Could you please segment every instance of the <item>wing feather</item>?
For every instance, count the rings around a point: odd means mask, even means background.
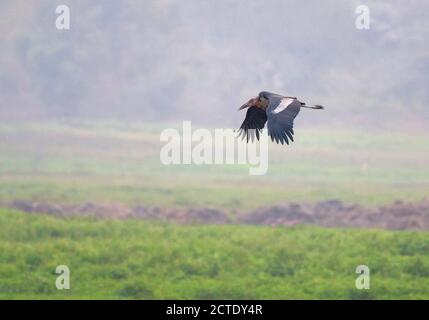
[[[267,120],[267,115],[265,111],[259,108],[255,107],[249,107],[246,113],[246,116],[239,130],[240,134],[244,140],[246,136],[248,143],[250,137],[253,142],[256,133],[256,138],[259,140],[259,133],[264,127]]]
[[[293,137],[294,133],[293,128],[293,122],[300,110],[301,104],[296,98],[283,97],[276,94],[264,93],[264,95],[270,101],[267,110],[267,121],[268,133],[273,141],[284,144],[284,143],[289,144],[289,140],[294,141]]]

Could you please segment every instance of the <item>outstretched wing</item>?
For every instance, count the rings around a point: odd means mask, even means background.
[[[246,116],[239,130],[240,134],[243,138],[247,136],[247,143],[249,140],[249,136],[253,140],[256,133],[256,137],[259,141],[259,133],[264,127],[267,120],[267,116],[266,112],[262,109],[255,107],[249,107],[246,113]]]
[[[301,106],[301,102],[295,98],[283,97],[276,94],[270,94],[265,93],[265,95],[269,101],[269,104],[267,110],[267,121],[268,133],[273,141],[284,144],[285,142],[289,145],[289,140],[293,141],[293,122],[295,118],[298,114],[300,110]]]

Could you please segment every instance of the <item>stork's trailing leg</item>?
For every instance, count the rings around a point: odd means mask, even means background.
[[[321,105],[319,105],[309,106],[305,105],[305,103],[300,105],[302,106],[301,107],[313,109],[323,109],[325,108]]]

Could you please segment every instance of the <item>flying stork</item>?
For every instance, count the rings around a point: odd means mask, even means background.
[[[248,108],[245,119],[242,124],[239,130],[241,137],[247,137],[247,143],[250,137],[253,141],[255,133],[258,140],[260,132],[264,127],[267,121],[268,134],[273,142],[284,144],[289,144],[289,140],[293,141],[293,121],[300,111],[301,108],[320,109],[324,109],[322,105],[308,106],[303,102],[301,102],[295,97],[284,96],[266,91],[261,91],[257,97],[251,99],[239,108],[239,110]]]

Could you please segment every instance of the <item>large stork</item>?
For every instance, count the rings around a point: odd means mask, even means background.
[[[264,127],[267,121],[268,134],[272,140],[282,144],[286,143],[289,144],[289,140],[293,141],[293,121],[300,111],[301,108],[320,109],[324,109],[322,105],[308,106],[303,102],[301,102],[295,97],[284,96],[266,91],[261,91],[257,97],[251,99],[238,109],[240,110],[248,108],[245,119],[240,128],[240,134],[243,138],[247,136],[247,143],[250,137],[253,141],[254,135],[259,140],[260,132]]]

